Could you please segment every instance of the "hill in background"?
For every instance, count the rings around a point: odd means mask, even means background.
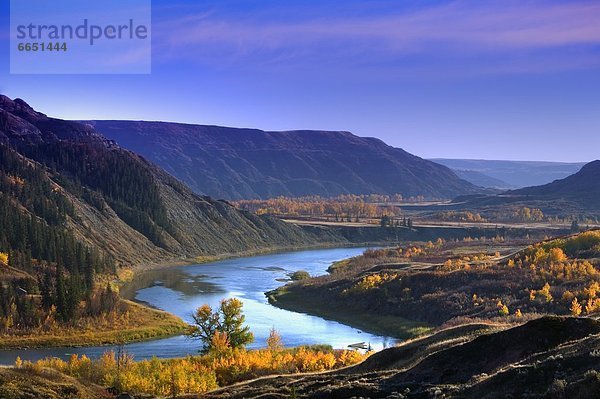
[[[85,122],[107,137],[114,140],[124,147],[141,154],[190,186],[195,192],[225,199],[262,199],[280,196],[296,197],[310,195],[329,197],[345,194],[401,194],[406,197],[421,196],[428,198],[452,198],[461,194],[478,193],[480,189],[460,178],[448,168],[387,145],[379,139],[358,137],[348,132],[324,131],[269,131],[159,122],[113,121],[92,121]]]
[[[527,187],[515,190],[507,191],[499,195],[474,196],[455,199],[455,204],[450,206],[459,209],[482,210],[498,210],[504,207],[522,207],[539,208],[547,215],[575,218],[597,218],[600,213],[600,161],[593,161],[583,166],[580,171],[563,179],[556,180],[544,185]]]
[[[52,261],[58,260],[57,249],[65,249],[67,239],[111,256],[122,264],[141,264],[195,256],[237,253],[275,247],[304,245],[316,242],[315,238],[297,227],[271,218],[240,211],[225,202],[197,195],[170,175],[134,153],[120,147],[83,124],[51,118],[34,110],[22,100],[0,96],[0,204],[3,210],[2,229],[0,233],[0,251]]]
[[[466,159],[432,159],[432,161],[446,166],[454,170],[461,177],[475,184],[483,187],[506,188],[518,188],[545,184],[555,180],[564,178],[578,171],[586,163],[573,163],[526,161],[486,160]],[[481,175],[488,177],[484,179]]]
[[[586,209],[600,209],[600,160],[596,160],[583,166],[579,172],[565,178],[543,185],[524,188],[507,192],[505,195],[525,197],[532,200],[552,201],[563,200],[573,202]]]
[[[481,172],[473,170],[463,169],[452,169],[459,177],[465,180],[470,182],[475,185],[482,187],[502,190],[503,189],[515,188],[512,185],[501,180],[487,175]]]

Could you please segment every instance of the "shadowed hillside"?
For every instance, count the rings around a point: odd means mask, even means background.
[[[481,180],[483,187],[494,187],[517,188],[545,184],[555,180],[564,178],[579,171],[585,163],[575,163],[532,161],[486,160],[470,159],[430,159],[433,161],[446,166],[454,170],[479,173],[493,179],[499,179],[499,181],[487,180],[489,181]],[[462,177],[469,181],[473,181],[466,177]]]
[[[406,197],[421,195],[430,198],[447,198],[480,191],[475,186],[459,178],[448,168],[412,155],[401,149],[388,146],[379,139],[358,137],[348,132],[318,131],[302,131],[270,132],[258,130],[158,122],[112,121],[86,121],[108,138],[116,140],[119,144],[146,157],[189,185],[194,191],[219,198],[236,199],[268,198],[278,196],[320,195],[326,197],[344,194],[401,194]]]
[[[4,205],[25,217],[34,216],[44,221],[41,226],[53,226],[62,231],[66,225],[77,240],[115,258],[119,263],[133,263],[154,262],[168,259],[259,250],[265,248],[303,245],[316,242],[315,238],[292,225],[270,218],[239,211],[227,203],[199,196],[165,172],[139,156],[106,139],[87,125],[50,118],[34,110],[21,100],[11,100],[3,95],[0,99],[0,149],[4,154],[0,162],[0,171],[5,187],[1,195]],[[11,244],[6,242],[4,250],[17,249],[21,243],[15,234]]]
[[[596,209],[600,209],[600,160],[596,160],[583,166],[580,171],[572,175],[545,185],[540,186],[528,187],[517,190],[509,191],[507,195],[525,196],[532,199],[547,200],[566,200],[574,202],[585,208]]]
[[[206,394],[206,398],[342,398],[357,397],[380,398],[505,398],[509,397],[548,398],[596,398],[600,384],[597,356],[600,351],[600,323],[594,319],[576,318],[543,317],[509,329],[480,325],[468,325],[440,331],[433,335],[376,353],[361,364],[336,372],[308,375],[281,376],[261,379]]]

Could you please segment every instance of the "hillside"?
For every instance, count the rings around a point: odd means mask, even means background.
[[[477,172],[483,174],[488,177],[502,181],[505,185],[498,185],[497,182],[490,186],[484,184],[483,187],[492,187],[517,188],[540,185],[549,183],[555,180],[564,178],[579,171],[585,163],[575,163],[530,161],[489,160],[467,159],[430,159],[435,162],[446,166],[456,171],[462,171]],[[462,177],[470,181],[467,177]]]
[[[428,198],[451,198],[461,194],[479,192],[478,188],[459,178],[447,168],[412,155],[401,149],[389,146],[377,139],[358,137],[348,132],[320,131],[272,131],[158,122],[114,121],[92,121],[86,122],[107,137],[114,140],[124,147],[142,155],[190,186],[195,192],[229,200],[312,195],[327,197],[343,194],[401,194],[406,197],[423,195]]]
[[[501,180],[487,175],[481,172],[472,170],[464,169],[452,169],[459,177],[465,180],[470,182],[475,185],[482,187],[500,189],[504,189],[513,188],[510,184],[505,182]]]
[[[185,327],[179,319],[122,301],[110,282],[119,272],[119,266],[143,266],[205,256],[235,254],[345,240],[324,229],[314,229],[309,233],[292,224],[238,210],[228,203],[197,195],[170,175],[132,152],[123,149],[83,124],[51,118],[34,110],[23,101],[0,96],[0,337],[3,347],[107,343],[120,339],[135,340],[178,333]]]
[[[526,317],[537,314],[594,314],[600,311],[599,283],[600,231],[589,231],[572,236],[539,242],[528,246],[528,239],[515,239],[503,238],[468,240],[406,245],[400,247],[368,250],[361,256],[342,262],[329,269],[331,274],[290,283],[266,294],[273,305],[291,310],[310,313],[359,326],[368,330],[402,338],[412,335],[415,328],[441,325],[455,320],[474,319],[505,319]],[[573,300],[579,306],[579,311],[574,310]]]
[[[600,209],[600,160],[596,160],[583,166],[580,171],[563,179],[557,180],[545,185],[524,188],[507,192],[506,195],[517,196],[524,196],[536,200],[565,200],[574,202],[584,208],[593,209]]]
[[[279,376],[261,379],[221,389],[208,394],[205,398],[284,398],[291,397],[314,398],[342,398],[357,397],[380,398],[518,398],[596,398],[600,384],[598,365],[600,323],[594,319],[576,318],[543,317],[509,329],[482,324],[466,325],[439,331],[431,336],[411,341],[375,354],[358,365],[336,372],[307,375]]]
[[[280,246],[300,245],[314,242],[314,238],[295,227],[268,217],[261,217],[237,210],[225,202],[197,195],[165,172],[137,155],[104,138],[87,125],[50,118],[32,109],[22,100],[11,100],[3,95],[0,99],[0,149],[4,154],[0,160],[1,171],[6,187],[2,197],[14,208],[45,220],[50,225],[67,226],[77,240],[110,255],[122,264],[137,264],[177,258],[248,251]],[[35,176],[35,186],[31,181]]]

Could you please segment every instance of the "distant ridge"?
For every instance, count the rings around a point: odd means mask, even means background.
[[[506,194],[510,195],[525,196],[543,200],[567,200],[578,204],[584,208],[600,209],[600,160],[595,160],[583,166],[580,171],[566,178],[558,180],[544,185],[524,188],[507,192]]]
[[[478,193],[481,189],[460,178],[448,168],[415,156],[401,149],[389,146],[379,139],[358,137],[348,132],[334,131],[270,131],[160,122],[120,121],[87,121],[99,132],[123,146],[144,156],[187,184],[197,193],[228,199],[242,199],[313,195],[332,196],[343,194],[401,194],[406,197],[422,195],[428,198],[452,198],[458,195]]]
[[[565,178],[556,180],[547,184],[506,191],[497,195],[476,195],[459,197],[455,198],[451,206],[452,209],[474,210],[483,211],[497,210],[503,207],[515,208],[520,207],[539,208],[547,215],[565,217],[573,217],[577,216],[597,218],[600,214],[600,159],[584,165],[579,171]]]
[[[458,175],[473,183],[487,187],[512,188],[519,188],[531,186],[535,186],[549,183],[555,180],[564,178],[578,171],[586,162],[579,162],[572,163],[558,162],[530,161],[490,160],[468,159],[444,159],[440,158],[431,160],[446,166],[456,171],[465,171],[478,172],[488,177],[502,181],[506,185],[499,185],[499,182],[491,183],[483,181],[474,181],[459,172]]]
[[[452,169],[459,177],[475,185],[482,187],[498,189],[505,189],[514,188],[512,185],[501,180],[487,175],[481,172],[473,170],[463,169]]]

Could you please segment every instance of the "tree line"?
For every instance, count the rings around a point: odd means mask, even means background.
[[[384,216],[397,216],[401,214],[400,208],[393,204],[389,196],[371,195],[343,195],[331,198],[323,198],[319,196],[294,197],[280,197],[263,200],[241,200],[234,203],[238,208],[261,214],[267,214],[285,216],[322,217],[326,217],[338,221],[356,221],[362,218],[380,218]],[[375,196],[380,202],[370,202]]]
[[[94,290],[95,275],[101,273],[115,273],[115,264],[111,258],[77,241],[71,232],[66,228],[67,216],[75,217],[72,204],[57,185],[52,182],[41,167],[24,159],[13,150],[5,146],[0,146],[0,251],[3,255],[0,264],[4,277],[0,282],[0,318],[3,329],[38,327],[53,308],[57,318],[64,322],[76,320],[80,302],[91,297]]]

